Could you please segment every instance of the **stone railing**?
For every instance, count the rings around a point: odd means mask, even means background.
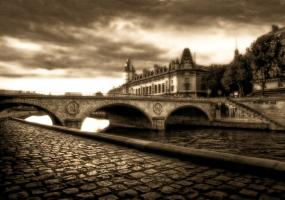
[[[245,110],[245,111],[253,113],[253,114],[262,120],[266,121],[276,126],[284,128],[285,127],[281,124],[271,119],[262,113],[257,110],[254,109],[250,107],[236,101],[230,98],[227,98],[228,101],[235,105],[239,108]]]

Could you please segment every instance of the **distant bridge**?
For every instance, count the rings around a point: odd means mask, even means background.
[[[164,96],[157,97],[151,96],[75,96],[28,94],[0,94],[0,108],[4,109],[17,105],[35,106],[38,110],[46,112],[51,118],[55,125],[65,126],[75,128],[80,128],[83,121],[86,117],[90,116],[96,112],[106,112],[111,124],[126,124],[132,127],[147,128],[157,130],[164,130],[167,122],[182,122],[190,119],[191,123],[198,125],[216,125],[231,124],[237,127],[246,124],[249,126],[267,128],[274,127],[277,125],[265,117],[258,114],[252,110],[234,103],[225,98],[183,98]],[[235,116],[225,115],[221,105],[226,106],[229,112],[230,107],[235,106]],[[178,118],[171,118],[176,113]],[[187,113],[182,113],[187,111]]]

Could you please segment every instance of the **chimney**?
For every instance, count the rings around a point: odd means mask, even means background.
[[[272,27],[272,32],[277,32],[279,29],[278,25],[273,24]]]

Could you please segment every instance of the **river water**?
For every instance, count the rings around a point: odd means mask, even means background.
[[[172,144],[187,147],[211,150],[221,152],[265,158],[273,159],[283,161],[285,161],[285,133],[279,132],[259,131],[236,129],[213,128],[197,127],[190,127],[181,129],[176,128],[174,129],[169,129],[164,132],[158,132],[143,130],[134,130],[118,128],[108,129],[105,132],[109,134],[114,134],[129,137],[154,141]]]
[[[112,134],[129,137],[154,141],[188,147],[211,150],[221,152],[265,158],[273,159],[283,161],[285,161],[285,132],[279,132],[255,130],[234,129],[218,128],[196,127],[189,127],[185,128],[170,128],[163,132],[159,132],[147,130],[140,130],[117,128],[105,129],[103,132],[107,134]],[[108,120],[98,120],[91,118],[86,118],[81,129],[83,131],[91,131],[95,134],[109,125]],[[33,119],[29,118],[30,121],[47,124],[51,122],[44,117],[38,118],[34,117]]]

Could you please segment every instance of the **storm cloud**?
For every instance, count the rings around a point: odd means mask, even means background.
[[[123,71],[123,66],[126,59],[131,58],[138,69],[151,66],[156,63],[167,64],[170,60],[179,56],[183,48],[190,45],[191,50],[197,52],[197,60],[203,64],[209,64],[213,62],[225,62],[231,59],[232,52],[230,50],[234,44],[235,37],[240,38],[241,45],[247,46],[253,38],[270,30],[271,24],[284,25],[285,17],[285,0],[273,0],[269,1],[251,0],[144,0],[18,0],[9,1],[5,0],[0,0],[0,76],[13,77],[50,77],[92,77],[101,76],[118,77]],[[224,46],[221,46],[219,39],[224,39]],[[219,48],[224,48],[224,52],[219,52]]]

